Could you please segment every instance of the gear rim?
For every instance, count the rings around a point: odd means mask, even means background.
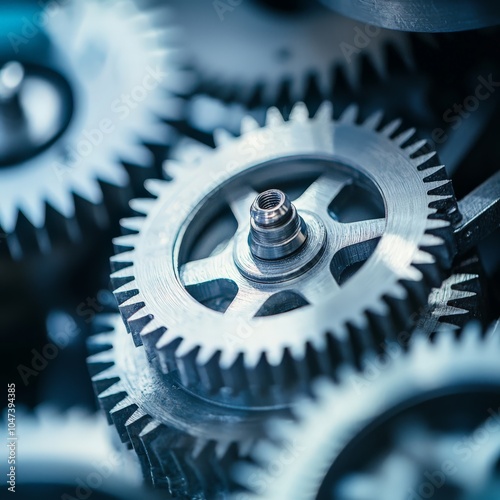
[[[271,352],[268,346],[255,349],[253,353],[245,350],[246,344],[238,345],[239,351],[223,352],[224,345],[205,347],[197,341],[184,343],[186,335],[172,333],[173,322],[158,318],[158,308],[152,305],[149,294],[141,284],[141,266],[152,266],[140,258],[142,241],[148,231],[153,232],[154,221],[168,203],[189,213],[184,205],[171,199],[176,182],[149,182],[148,189],[160,199],[149,202],[139,200],[131,205],[138,211],[147,215],[124,221],[123,225],[134,233],[115,240],[117,251],[124,251],[111,259],[115,272],[112,279],[121,312],[138,345],[144,342],[152,358],[158,353],[161,367],[165,372],[178,369],[185,385],[201,379],[210,391],[227,385],[237,391],[243,387],[266,388],[269,384],[269,375],[280,386],[288,379],[307,381],[311,376],[306,365],[313,362],[320,371],[332,370],[328,358],[341,359],[352,359],[347,346],[354,336],[367,331],[368,323],[375,324],[378,332],[395,328],[391,320],[387,318],[389,311],[411,309],[415,295],[426,298],[426,282],[440,281],[438,267],[448,265],[449,252],[446,248],[451,242],[450,225],[443,213],[453,213],[456,208],[449,181],[444,177],[444,169],[436,162],[435,153],[421,153],[424,142],[411,142],[415,130],[399,132],[399,120],[380,127],[381,114],[369,117],[362,125],[356,124],[356,110],[350,107],[337,122],[332,120],[330,105],[324,105],[312,120],[308,118],[307,108],[303,104],[295,105],[290,121],[284,122],[278,111],[272,108],[268,113],[267,125],[261,129],[253,120],[245,120],[243,127],[243,135],[239,138],[229,138],[219,134],[219,141],[225,137],[224,144],[208,156],[208,160],[223,166],[230,161],[230,173],[219,173],[218,182],[244,168],[257,164],[262,157],[267,161],[274,157],[288,157],[324,147],[329,153],[332,142],[328,131],[333,127],[339,137],[339,131],[361,133],[364,139],[381,140],[400,161],[404,161],[419,185],[419,191],[422,195],[422,209],[425,214],[413,263],[389,286],[377,296],[373,303],[361,306],[356,316],[337,321],[336,328],[329,326],[319,327],[317,320],[313,322],[321,333],[315,338],[303,338],[291,345],[288,341]],[[250,161],[242,159],[238,168],[233,151],[250,138],[262,137],[268,145],[273,134],[283,134],[281,145],[276,140],[272,143],[275,150],[266,149]],[[289,130],[309,137],[312,129],[317,133],[314,145],[290,147],[287,140]],[[188,165],[169,164],[166,169],[173,178],[189,175]],[[293,320],[282,320],[283,331],[294,331]],[[209,170],[201,161],[195,171],[200,175]],[[148,243],[150,257],[156,244]],[[166,241],[164,224],[161,224],[162,239]],[[252,336],[262,332],[260,327],[252,330]],[[344,342],[334,337],[335,332],[342,332],[340,337]],[[320,137],[327,145],[317,146]],[[182,322],[181,314],[176,310],[178,321]],[[153,276],[153,271],[147,271],[146,276]],[[228,331],[230,338],[234,331]]]

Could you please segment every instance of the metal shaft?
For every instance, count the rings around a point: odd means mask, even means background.
[[[249,245],[253,256],[265,260],[272,260],[284,258],[299,249],[305,242],[307,238],[307,227],[288,197],[281,190],[271,189],[258,195],[252,205],[250,211],[251,220],[249,238]]]

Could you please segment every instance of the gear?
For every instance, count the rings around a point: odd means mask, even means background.
[[[360,79],[362,54],[370,61],[374,70],[382,76],[386,74],[386,54],[387,44],[393,46],[408,66],[412,63],[409,39],[405,34],[361,25],[338,15],[321,6],[305,2],[288,12],[276,10],[268,1],[245,1],[236,6],[224,9],[221,5],[229,2],[209,2],[202,0],[176,0],[173,4],[176,10],[178,23],[185,31],[186,42],[194,58],[194,65],[201,74],[201,86],[210,94],[226,100],[249,102],[256,97],[267,105],[276,104],[278,97],[286,91],[293,103],[304,98],[312,79],[323,96],[329,96],[336,78],[336,70],[340,71],[350,84],[357,85]]]
[[[92,494],[92,498],[107,500],[157,499],[156,495],[151,496],[141,485],[140,471],[133,456],[121,452],[111,443],[109,429],[103,416],[92,414],[78,408],[74,408],[63,413],[51,406],[43,405],[36,408],[34,413],[30,413],[20,408],[16,408],[15,416],[16,448],[16,492],[23,498],[69,498]],[[7,423],[12,421],[12,414],[5,413],[3,417],[3,428],[7,430]]]
[[[478,489],[493,473],[499,455],[500,367],[498,360],[500,349],[498,324],[483,337],[480,326],[471,323],[462,333],[459,339],[450,331],[439,333],[433,345],[423,336],[414,337],[409,354],[400,349],[391,353],[391,360],[376,371],[367,370],[360,375],[348,369],[343,372],[339,385],[324,381],[316,386],[317,401],[304,401],[294,409],[299,421],[277,422],[267,428],[271,441],[260,441],[251,453],[252,462],[240,463],[234,468],[235,479],[250,493],[239,498],[294,498],[298,499],[319,498],[351,499],[378,498],[382,499],[426,497],[433,488],[434,498],[459,498],[456,494]],[[373,467],[368,475],[357,473],[366,466]],[[439,482],[426,483],[439,470]],[[380,449],[394,450],[381,458]]]
[[[252,118],[243,122],[241,138],[234,138],[220,132],[216,136],[219,147],[186,164],[169,162],[166,169],[173,181],[150,181],[145,187],[158,198],[133,201],[134,210],[146,215],[122,221],[127,234],[114,242],[119,254],[112,259],[112,280],[120,310],[137,344],[144,343],[151,357],[157,354],[163,372],[179,370],[185,386],[202,383],[210,392],[226,385],[234,390],[249,389],[265,392],[274,384],[284,387],[307,382],[319,373],[333,373],[340,359],[351,361],[380,340],[391,336],[419,305],[425,303],[431,286],[441,284],[440,268],[449,266],[453,246],[448,218],[457,212],[451,185],[433,153],[422,153],[425,141],[413,141],[414,130],[401,130],[399,120],[382,126],[380,113],[370,117],[362,124],[356,123],[356,109],[351,107],[335,122],[330,104],[323,105],[313,119],[302,102],[293,108],[290,121],[285,122],[275,108],[268,111],[266,127],[260,128]],[[277,251],[271,258],[256,257],[248,243],[250,226],[250,238]],[[249,209],[253,202],[255,208],[250,225]],[[264,223],[254,213],[270,216]]]
[[[173,119],[180,114],[180,100],[173,97],[173,92],[186,90],[188,75],[181,70],[181,56],[168,24],[168,8],[140,12],[130,0],[114,0],[104,3],[93,0],[87,2],[71,1],[43,13],[44,29],[37,28],[35,38],[28,41],[14,34],[21,32],[21,21],[32,18],[19,15],[19,26],[14,25],[0,48],[0,131],[5,143],[0,156],[0,232],[4,232],[11,257],[21,258],[32,245],[43,251],[51,249],[54,237],[66,241],[80,241],[82,230],[89,225],[104,227],[117,206],[125,207],[135,185],[141,186],[144,179],[156,176],[153,154],[145,145],[169,145],[175,136],[174,130],[160,119]],[[157,116],[159,110],[167,116]],[[7,14],[6,23],[12,19]]]
[[[416,329],[432,334],[439,330],[453,328],[457,329],[463,327],[468,322],[474,319],[482,319],[485,314],[484,307],[480,299],[483,294],[481,283],[481,278],[484,274],[478,255],[474,255],[460,261],[453,269],[451,276],[443,281],[442,285],[438,288],[434,288],[429,296],[426,309],[417,321]]]
[[[284,417],[289,412],[282,407],[250,406],[245,397],[235,398],[227,395],[225,399],[215,401],[201,397],[183,387],[179,382],[176,374],[164,375],[148,362],[145,351],[136,349],[119,315],[102,316],[98,323],[97,334],[90,339],[90,348],[94,354],[88,358],[89,367],[100,404],[107,413],[109,421],[114,423],[122,440],[134,448],[140,460],[144,475],[156,488],[167,488],[177,498],[214,498],[218,491],[227,491],[230,482],[227,474],[228,464],[245,455],[253,442],[263,436],[263,424],[271,415]]]
[[[323,3],[340,13],[363,22],[368,22],[389,29],[422,32],[452,32],[476,29],[500,24],[500,8],[496,0],[482,0],[474,2],[470,0],[375,0],[368,2],[361,0],[322,0]]]

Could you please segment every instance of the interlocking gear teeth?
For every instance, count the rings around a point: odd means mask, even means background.
[[[406,67],[414,67],[409,38],[405,33],[376,29],[372,36],[364,34],[371,28],[337,15],[318,5],[308,5],[300,12],[277,13],[273,8],[258,2],[242,3],[223,16],[228,19],[223,23],[217,14],[217,4],[200,0],[188,4],[182,0],[178,0],[172,3],[177,13],[177,23],[183,28],[187,44],[193,56],[193,65],[200,74],[200,87],[210,94],[227,101],[249,102],[256,99],[266,104],[276,103],[280,96],[286,94],[292,102],[305,98],[307,90],[312,86],[325,96],[330,95],[332,88],[342,80],[351,88],[359,88],[365,63],[381,78],[387,78],[386,54],[389,46],[393,47]],[[237,45],[242,40],[253,40],[252,44]],[[365,40],[356,42],[361,35]],[[226,50],[230,43],[231,51]]]
[[[171,493],[180,498],[210,498],[219,491],[226,491],[229,487],[228,464],[247,453],[256,439],[262,436],[262,427],[269,414],[286,415],[287,411],[279,408],[275,410],[249,407],[232,400],[231,407],[217,401],[213,401],[186,391],[179,383],[175,374],[164,375],[148,362],[145,352],[134,347],[118,314],[99,317],[96,326],[96,334],[89,339],[89,351],[88,365],[99,401],[110,422],[114,424],[123,443],[135,450],[140,461],[144,477],[157,487],[170,489]]]
[[[134,3],[126,0],[113,0],[104,4],[92,0],[88,2],[72,2],[62,7],[56,16],[49,16],[44,31],[62,60],[46,61],[49,66],[62,67],[62,73],[72,86],[76,105],[70,122],[57,141],[39,154],[0,172],[0,231],[7,234],[7,249],[11,257],[19,260],[30,250],[49,252],[56,241],[81,242],[83,228],[90,222],[93,227],[102,228],[115,215],[117,207],[123,211],[129,198],[140,193],[134,186],[141,186],[146,178],[157,176],[153,154],[145,145],[171,145],[177,134],[163,119],[177,119],[180,115],[181,99],[173,96],[172,92],[186,92],[192,79],[181,67],[186,57],[176,48],[178,44],[170,26],[162,24],[169,15],[169,9],[165,7],[140,11]],[[142,105],[127,109],[130,116],[124,118],[110,107],[119,94],[129,94],[150,71],[159,78],[158,84],[147,96]],[[116,128],[84,158],[74,154],[87,133],[92,132],[107,117]],[[101,67],[96,63],[90,68],[87,60],[82,61],[74,57],[97,44],[113,62],[113,72],[120,72],[118,88],[108,62]],[[35,57],[30,52],[31,45],[22,48],[13,58],[29,65]],[[39,181],[31,182],[35,171]],[[66,150],[67,160],[60,153]],[[113,30],[108,29],[112,20]]]
[[[289,122],[279,119],[276,108],[268,112],[268,126],[256,129],[254,123],[238,138],[233,138],[214,150],[204,147],[196,154],[187,154],[192,159],[169,181],[151,181],[146,187],[158,199],[142,209],[149,210],[139,232],[115,239],[117,251],[127,251],[126,257],[115,256],[113,263],[117,270],[112,276],[113,285],[116,289],[122,315],[137,344],[144,344],[151,359],[158,353],[158,362],[164,372],[179,370],[183,383],[190,385],[201,383],[208,391],[227,386],[235,390],[264,391],[274,384],[307,385],[309,380],[322,373],[332,374],[341,359],[358,359],[362,352],[378,344],[381,339],[390,338],[426,300],[431,287],[440,285],[443,277],[442,268],[450,266],[454,251],[449,215],[456,206],[455,197],[436,193],[446,180],[435,181],[435,175],[445,175],[434,154],[423,153],[421,142],[417,152],[412,147],[410,156],[403,148],[414,134],[400,131],[400,121],[396,120],[380,128],[381,117],[379,112],[359,126],[356,106],[348,107],[338,121],[332,121],[331,105],[325,104],[313,118],[309,118],[307,107],[301,102],[292,109]],[[144,274],[144,266],[163,265],[158,257],[144,258],[143,253],[146,244],[149,256],[166,256],[168,252],[154,247],[163,244],[169,239],[165,231],[163,242],[151,243],[151,229],[160,217],[187,217],[191,209],[176,198],[180,187],[185,187],[188,203],[204,195],[191,180],[198,179],[211,190],[238,171],[278,158],[308,154],[341,155],[344,162],[351,154],[356,165],[375,161],[366,151],[371,140],[379,144],[386,153],[386,162],[399,161],[394,175],[403,167],[414,180],[414,189],[402,197],[421,198],[422,232],[411,246],[395,234],[384,234],[375,251],[386,241],[386,249],[403,246],[411,257],[404,265],[394,261],[398,272],[363,297],[357,314],[346,314],[353,304],[361,301],[357,293],[349,307],[316,331],[305,330],[298,338],[291,334],[278,342],[276,330],[257,348],[254,338],[263,334],[253,329],[251,336],[252,342],[239,342],[225,323],[223,315],[206,320],[213,325],[222,317],[218,334],[201,336],[202,324],[194,329],[189,323],[192,314],[182,310],[184,288],[175,292],[177,308],[167,320],[164,305],[156,304],[159,290],[169,290],[170,284],[155,282],[155,297],[148,290],[153,276],[163,276],[163,272],[151,270]],[[271,318],[280,323],[279,331],[295,331],[297,324],[287,313]],[[358,137],[365,147],[349,150],[348,142]],[[247,145],[257,145],[249,150],[250,160],[240,158],[240,150]],[[268,318],[255,318],[250,324],[258,323],[260,331]],[[391,187],[406,189],[407,181],[397,184],[391,178]],[[170,204],[175,208],[171,215],[163,215]],[[218,172],[227,164],[231,166],[230,170]],[[394,211],[401,213],[401,202]],[[386,319],[387,306],[392,316]],[[194,306],[192,298],[188,297],[190,307]]]
[[[473,255],[462,259],[455,265],[449,278],[445,279],[440,287],[433,289],[429,297],[426,309],[418,320],[416,328],[430,335],[442,329],[458,329],[473,319],[482,319],[485,315],[480,299],[482,294],[481,277],[484,273],[478,255]]]
[[[251,452],[251,459],[240,462],[233,469],[233,477],[245,492],[235,494],[233,498],[263,499],[294,498],[302,500],[316,498],[327,472],[351,441],[381,417],[397,408],[406,407],[412,401],[420,401],[425,395],[438,394],[456,393],[458,387],[465,392],[476,389],[484,384],[490,387],[500,387],[500,367],[498,360],[500,349],[500,332],[498,323],[484,333],[477,323],[468,324],[458,338],[451,330],[438,332],[434,343],[429,342],[426,334],[421,334],[413,339],[408,353],[401,353],[388,362],[375,378],[368,376],[360,379],[363,375],[346,366],[339,370],[339,384],[322,379],[314,384],[315,400],[300,400],[293,410],[296,420],[284,422],[276,421],[270,423],[267,428],[267,440],[259,441]],[[283,467],[282,458],[285,451],[291,451],[294,458]],[[363,380],[365,384],[354,390],[356,380]],[[485,411],[485,420],[491,414]],[[278,469],[282,472],[278,475],[274,472]]]

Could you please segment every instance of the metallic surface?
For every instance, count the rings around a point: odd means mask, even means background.
[[[202,87],[212,95],[241,102],[249,100],[258,95],[266,105],[275,104],[281,94],[287,93],[292,101],[304,99],[311,77],[323,96],[329,96],[334,83],[334,72],[338,69],[353,86],[359,83],[361,70],[361,54],[365,54],[379,74],[386,75],[386,63],[387,43],[394,47],[410,65],[409,38],[404,34],[368,27],[344,18],[313,2],[304,2],[301,8],[287,12],[281,12],[267,6],[262,2],[244,1],[221,12],[216,7],[218,3],[201,0],[174,0],[173,4],[177,13],[176,20],[184,32],[185,39],[192,54],[194,66],[200,73]]]
[[[74,241],[81,239],[82,226],[90,222],[97,228],[105,227],[113,209],[132,195],[131,185],[155,175],[153,154],[144,144],[169,144],[175,136],[173,130],[160,120],[159,112],[168,118],[179,113],[179,107],[172,97],[172,91],[185,91],[188,82],[180,69],[180,55],[173,56],[178,44],[175,39],[164,46],[164,41],[172,29],[161,24],[168,12],[165,8],[140,12],[132,2],[119,0],[103,3],[94,0],[87,2],[65,2],[56,15],[50,15],[36,39],[15,49],[5,42],[0,47],[0,56],[7,64],[17,60],[24,67],[24,80],[19,83],[18,95],[25,116],[8,135],[18,138],[30,133],[30,140],[11,144],[0,170],[0,231],[6,234],[7,247],[13,258],[20,258],[31,244],[39,250],[50,251],[54,235]],[[4,126],[8,109],[16,105],[0,103],[0,126]]]
[[[401,443],[400,453],[394,452],[393,460],[375,462],[375,473],[366,497],[359,492],[352,498],[353,489],[344,483],[343,487],[344,497],[339,490],[323,488],[339,486],[329,482],[328,475],[332,474],[348,447],[361,435],[367,436],[370,430],[379,432],[389,417],[412,408],[411,412],[416,413],[418,405],[427,400],[439,401],[453,394],[471,395],[489,391],[500,401],[500,367],[498,360],[500,349],[500,332],[498,324],[486,333],[484,339],[480,326],[471,324],[462,333],[459,340],[451,331],[440,333],[432,345],[424,335],[414,339],[407,354],[393,346],[390,356],[374,374],[373,367],[378,365],[376,359],[366,359],[367,374],[357,373],[347,367],[338,386],[326,380],[316,386],[317,401],[304,400],[294,409],[299,422],[275,422],[268,427],[269,441],[259,443],[250,454],[255,464],[242,463],[235,468],[235,479],[250,491],[245,498],[275,499],[290,498],[300,500],[317,498],[321,488],[324,498],[360,499],[371,498],[374,490],[381,500],[402,498],[395,487],[403,488],[403,497],[407,497],[409,488],[426,480],[425,471],[434,472],[444,459],[451,460],[460,467],[460,472],[446,480],[470,493],[470,488],[476,489],[493,473],[500,449],[498,433],[491,432],[497,406],[489,408],[474,407],[479,428],[471,430],[482,436],[480,429],[484,423],[491,437],[466,463],[457,455],[457,443],[469,436],[459,430],[455,422],[436,439],[419,422],[410,416],[406,428],[399,433],[394,429],[394,443]],[[292,448],[294,458],[283,467],[281,460],[285,449]],[[365,449],[356,456],[358,465],[369,450]],[[451,406],[449,415],[444,414],[444,419],[459,415]],[[436,489],[436,498],[455,498],[450,496],[440,496],[441,490]],[[281,474],[275,475],[274,471],[281,463]],[[357,486],[368,486],[362,479]],[[434,418],[442,422],[439,412]],[[423,420],[430,424],[432,420]]]
[[[344,15],[363,22],[369,22],[377,26],[389,29],[420,32],[449,32],[469,30],[500,24],[500,6],[496,0],[370,0],[321,0],[326,5]]]
[[[444,169],[437,161],[434,153],[421,153],[424,142],[412,140],[414,130],[400,130],[398,120],[381,127],[381,114],[371,116],[361,124],[356,123],[357,109],[350,107],[337,122],[333,120],[331,107],[326,104],[310,119],[305,105],[297,104],[287,123],[275,109],[268,110],[267,125],[261,129],[252,119],[243,121],[243,134],[239,139],[217,133],[218,148],[184,163],[167,162],[167,172],[173,181],[153,181],[146,184],[157,200],[137,200],[131,206],[145,216],[122,221],[130,234],[114,240],[118,253],[113,259],[112,279],[121,312],[137,344],[144,343],[149,352],[156,353],[163,371],[179,370],[184,385],[203,384],[209,391],[228,386],[237,391],[246,388],[264,392],[274,385],[304,384],[318,373],[334,373],[340,359],[352,359],[375,345],[376,339],[390,336],[424,302],[431,287],[441,283],[440,268],[449,266],[453,252],[449,219],[457,208]],[[310,175],[305,191],[294,202],[298,210],[309,211],[322,220],[329,242],[320,260],[306,273],[279,284],[256,284],[244,278],[233,261],[233,245],[241,231],[248,235],[248,211],[260,186]],[[385,217],[339,223],[327,209],[346,187],[361,183],[383,198]],[[189,261],[189,249],[198,232],[207,225],[209,219],[226,201],[238,223],[237,234],[205,259]],[[202,301],[215,292],[232,296],[225,305],[208,308]],[[350,278],[343,279],[344,270],[357,269]]]
[[[253,442],[263,436],[263,424],[271,416],[284,418],[288,413],[284,408],[261,407],[249,405],[243,398],[233,398],[227,403],[200,397],[182,387],[176,374],[164,375],[148,362],[145,351],[136,349],[119,315],[98,317],[98,333],[90,338],[89,346],[93,355],[88,358],[89,369],[101,405],[108,415],[109,421],[114,423],[122,441],[133,447],[141,463],[144,476],[151,481],[155,487],[167,489],[177,498],[214,498],[216,493],[227,490],[229,483],[227,463],[245,455]]]
[[[455,236],[459,253],[465,253],[477,245],[480,241],[500,228],[500,170],[484,182],[459,202],[459,210],[462,215],[462,219],[455,229]]]

